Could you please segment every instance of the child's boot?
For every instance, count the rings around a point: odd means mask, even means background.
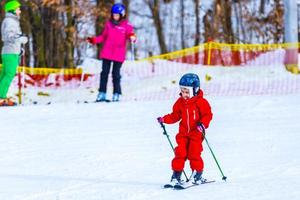
[[[206,181],[207,180],[203,178],[202,175],[203,172],[202,171],[198,171],[198,173],[196,170],[195,173],[194,171],[192,175],[193,181],[193,183],[196,184],[200,184]]]
[[[5,99],[0,99],[0,106],[6,106],[6,102]]]
[[[5,101],[6,105],[9,106],[16,106],[17,104],[18,103],[14,102],[12,98],[7,98]]]
[[[115,102],[119,101],[120,95],[121,94],[115,93],[114,92],[112,99],[113,102]]]
[[[99,92],[97,96],[96,102],[99,102],[106,101],[106,93],[102,92]]]
[[[171,178],[171,182],[178,184],[182,184],[183,182],[181,179],[181,177],[182,171],[173,171],[172,177]]]

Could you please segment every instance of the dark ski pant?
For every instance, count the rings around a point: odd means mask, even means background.
[[[121,94],[121,86],[120,81],[121,79],[120,70],[123,63],[115,61],[104,59],[103,58],[102,71],[100,74],[100,83],[99,92],[103,92],[106,93],[107,89],[108,76],[110,71],[111,63],[113,62],[112,78],[113,80],[113,93]]]
[[[172,167],[173,171],[182,171],[184,168],[185,162],[187,159],[191,162],[190,163],[191,170],[199,171],[203,171],[204,165],[203,158],[202,160],[201,154],[203,150],[202,143],[202,134],[197,131],[194,131],[187,134],[185,133],[178,133],[176,136],[176,141],[178,145],[175,149],[175,157],[172,161]]]

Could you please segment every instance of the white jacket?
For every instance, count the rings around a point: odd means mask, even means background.
[[[19,19],[16,15],[13,14],[8,12],[9,13],[6,13],[5,17],[2,23],[1,30],[2,39],[3,43],[2,54],[20,54],[21,50],[21,44],[25,44],[28,42],[28,38],[26,36],[22,36]]]

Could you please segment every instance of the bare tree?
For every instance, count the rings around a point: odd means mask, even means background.
[[[160,1],[158,0],[145,0],[146,5],[147,4],[151,11],[154,22],[156,29],[158,40],[160,48],[161,53],[168,53],[167,48],[165,40],[165,38],[161,21],[159,9],[160,7]]]
[[[98,35],[102,32],[104,27],[105,21],[109,19],[111,14],[110,13],[110,9],[114,3],[114,0],[97,0],[97,9],[96,9],[94,14],[96,18],[96,22],[95,26],[96,30],[96,34]],[[97,52],[98,56],[100,52],[102,46],[100,43],[97,47],[98,51],[97,49],[98,54]]]
[[[180,0],[180,15],[181,13],[180,17],[181,25],[180,23],[181,31],[181,48],[184,49],[185,47],[185,22],[184,24],[185,20],[185,11],[184,0]]]
[[[223,26],[225,42],[233,44],[235,42],[233,29],[232,24],[232,1],[230,0],[221,0],[220,3],[221,3],[222,15],[222,26]]]
[[[196,32],[195,35],[195,41],[194,45],[196,46],[199,45],[200,41],[200,0],[196,0],[194,1],[195,3],[195,16],[196,20],[195,27]]]
[[[203,18],[204,30],[204,42],[210,41],[209,40],[210,38],[213,39],[213,34],[214,30],[213,23],[213,11],[210,9],[208,9],[205,14]]]

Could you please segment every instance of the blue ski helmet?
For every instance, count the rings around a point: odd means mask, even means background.
[[[124,5],[120,3],[117,3],[113,5],[111,9],[111,14],[119,14],[123,17],[125,17],[125,13],[126,9]]]
[[[182,76],[179,82],[179,86],[185,88],[189,89],[190,91],[190,95],[193,94],[193,96],[197,96],[200,89],[200,80],[197,74],[191,73],[187,73]]]

